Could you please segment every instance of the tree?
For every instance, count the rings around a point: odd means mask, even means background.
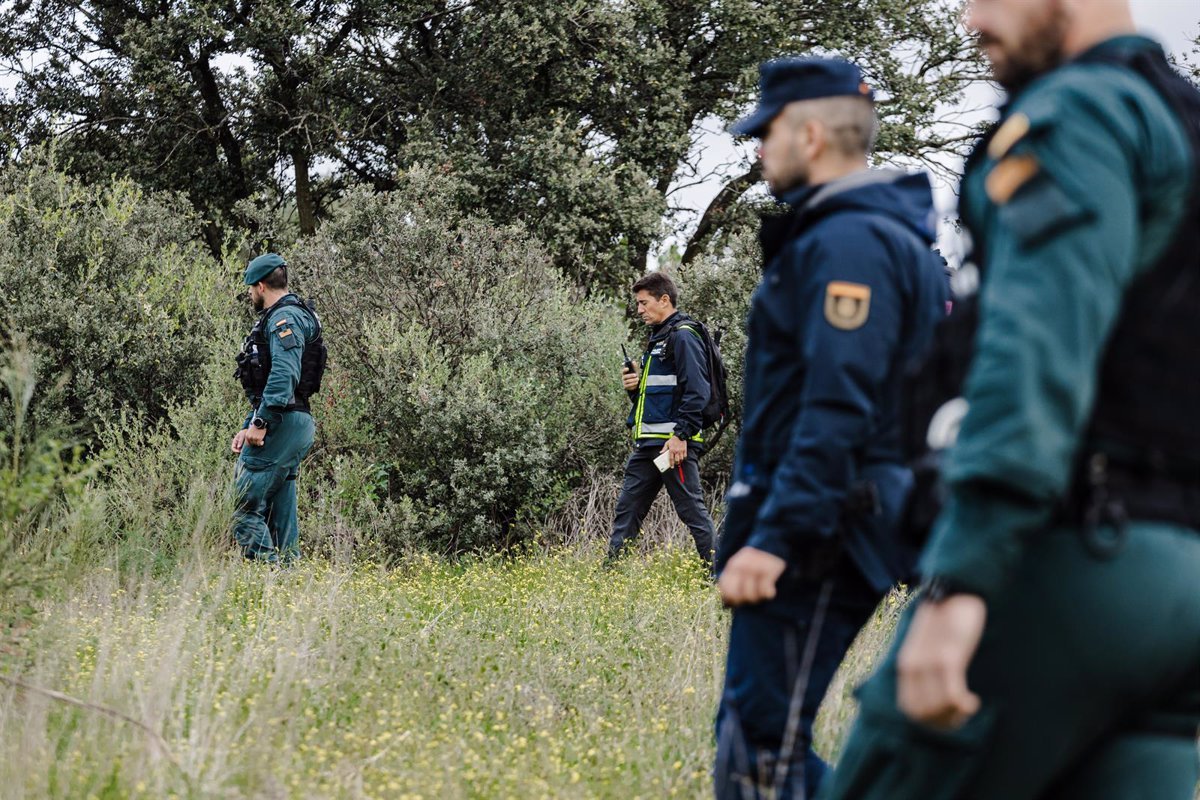
[[[75,173],[94,183],[114,173],[130,176],[149,188],[183,191],[206,221],[205,232],[210,249],[219,257],[223,246],[222,223],[240,220],[235,210],[238,202],[258,197],[279,207],[289,195],[295,201],[301,233],[313,232],[319,201],[311,175],[314,159],[328,148],[330,124],[316,99],[328,85],[332,63],[372,10],[359,0],[332,4],[317,0],[295,3],[271,0],[142,3],[135,0],[31,0],[8,6],[0,17],[0,56],[18,82],[3,114],[13,148],[52,140]]]
[[[957,23],[958,9],[942,0],[868,0],[850,5],[840,0],[507,0],[503,3],[474,0],[296,0],[160,0],[20,0],[0,14],[0,56],[19,80],[2,119],[10,149],[56,137],[76,172],[90,179],[116,171],[154,187],[185,191],[208,221],[209,247],[219,250],[221,221],[236,218],[238,203],[251,199],[277,210],[296,206],[300,233],[310,233],[351,183],[391,191],[399,175],[423,163],[459,177],[461,207],[480,209],[499,224],[519,222],[551,247],[558,267],[584,292],[621,293],[663,235],[672,182],[696,166],[695,132],[707,120],[729,121],[750,104],[759,61],[786,53],[841,53],[862,63],[881,97],[883,150],[916,158],[963,145],[971,131],[948,131],[942,112],[979,73],[977,57]],[[753,176],[731,184],[727,201]]]

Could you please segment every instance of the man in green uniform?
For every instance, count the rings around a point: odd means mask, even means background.
[[[237,377],[241,380],[252,408],[242,428],[233,438],[231,450],[239,456],[234,474],[238,503],[234,518],[234,536],[245,558],[272,562],[293,560],[299,554],[295,483],[300,462],[312,446],[315,428],[308,406],[309,396],[318,389],[324,366],[324,349],[319,322],[309,306],[287,290],[287,264],[281,256],[270,252],[251,260],[243,276],[253,308],[261,314],[239,354]]]
[[[903,619],[890,657],[860,691],[862,714],[821,797],[840,800],[1021,800],[1025,798],[1144,800],[1193,799],[1198,775],[1196,737],[1200,716],[1200,383],[1196,325],[1200,309],[1200,93],[1172,72],[1157,44],[1135,35],[1126,0],[971,0],[968,15],[997,79],[1011,94],[1000,121],[967,163],[961,213],[974,239],[975,257],[963,270],[982,273],[974,354],[962,395],[967,409],[944,472],[950,496],[922,561],[925,589]]]

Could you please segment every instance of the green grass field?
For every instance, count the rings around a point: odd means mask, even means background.
[[[393,569],[309,562],[284,572],[212,558],[180,568],[172,578],[122,579],[102,565],[41,609],[32,626],[0,657],[3,673],[89,704],[83,707],[31,688],[0,684],[0,795],[7,798],[310,797],[466,798],[707,797],[712,750],[711,721],[722,675],[726,618],[713,589],[685,548],[668,548],[602,571],[593,552],[563,551],[455,564],[419,557]],[[869,669],[892,628],[898,600],[890,598],[867,630],[832,691],[820,722],[820,748],[833,755],[853,711],[849,686]]]

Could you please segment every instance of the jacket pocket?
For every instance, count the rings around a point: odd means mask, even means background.
[[[273,464],[272,460],[266,458],[254,456],[250,456],[243,453],[239,458],[239,462],[242,468],[248,471],[257,472],[271,468]]]

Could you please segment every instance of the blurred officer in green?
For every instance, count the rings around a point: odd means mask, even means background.
[[[1136,35],[1126,0],[970,0],[967,20],[1011,101],[967,164],[960,211],[974,239],[974,263],[963,266],[982,275],[973,358],[964,387],[965,412],[944,473],[950,496],[922,560],[925,589],[903,619],[893,651],[860,692],[861,716],[821,797],[842,800],[1025,800],[1192,800],[1198,779],[1196,735],[1200,719],[1200,350],[1200,93],[1171,69],[1158,45]]]
[[[310,306],[288,291],[288,266],[281,256],[270,252],[251,260],[243,278],[253,307],[260,314],[239,355],[237,373],[252,407],[242,429],[232,439],[231,450],[239,456],[234,475],[238,502],[234,518],[234,536],[246,558],[273,562],[293,560],[299,554],[296,485],[299,464],[313,444],[315,426],[309,410],[309,397],[318,390],[325,365],[325,351],[319,321]]]

